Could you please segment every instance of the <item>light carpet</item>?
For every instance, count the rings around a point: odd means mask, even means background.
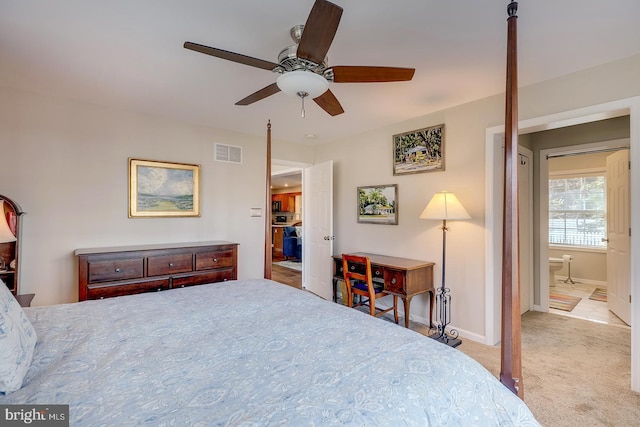
[[[524,400],[542,426],[565,427],[635,426],[640,425],[640,394],[630,391],[630,329],[547,313],[529,311],[522,316],[522,355]],[[484,345],[465,338],[457,349],[475,359],[498,378],[500,369],[500,347]],[[428,326],[411,321],[410,328],[424,335],[428,335]],[[384,315],[385,320],[392,321],[392,316]],[[404,319],[400,319],[400,325],[404,325]]]
[[[630,330],[624,328],[541,312],[526,312],[522,318],[522,353],[524,400],[542,425],[558,427],[573,426],[625,426],[640,425],[640,394],[632,392],[630,388]],[[500,368],[500,348],[483,345],[467,339],[457,348],[477,360],[498,377]]]

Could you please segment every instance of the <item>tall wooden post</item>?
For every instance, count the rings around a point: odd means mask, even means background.
[[[271,124],[269,119],[267,126],[267,135],[266,158],[266,192],[265,215],[265,239],[264,272],[264,279],[271,279],[272,275],[272,220],[271,197]]]
[[[508,20],[506,91],[504,195],[503,218],[503,257],[502,280],[502,299],[501,362],[500,381],[522,399],[524,394],[522,377],[521,348],[520,287],[519,246],[518,178],[518,93],[517,70],[517,9],[518,3],[512,1],[508,6]]]

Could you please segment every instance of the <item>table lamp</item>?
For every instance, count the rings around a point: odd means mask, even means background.
[[[430,337],[453,347],[460,345],[461,341],[458,337],[458,331],[454,329],[450,329],[447,333],[446,328],[450,322],[451,310],[451,300],[450,289],[446,288],[445,284],[446,256],[446,233],[448,229],[446,225],[447,220],[455,220],[470,219],[470,216],[458,200],[454,193],[450,193],[445,190],[434,195],[421,214],[419,218],[424,219],[429,219],[442,220],[443,241],[442,248],[443,252],[442,257],[442,281],[440,289],[437,292],[436,299],[438,318],[436,325],[432,330]]]

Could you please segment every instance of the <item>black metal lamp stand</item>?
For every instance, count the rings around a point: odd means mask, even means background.
[[[430,337],[452,347],[456,347],[462,343],[458,336],[458,330],[452,329],[446,330],[451,318],[451,300],[450,289],[447,288],[445,283],[446,261],[446,234],[448,229],[446,225],[447,220],[451,220],[470,219],[469,215],[453,193],[442,191],[434,195],[421,214],[419,218],[426,219],[435,219],[443,221],[442,226],[443,237],[442,250],[442,279],[441,286],[435,297],[435,302],[437,305],[438,318],[435,327],[432,326],[429,332]]]
[[[462,341],[458,337],[458,331],[450,328],[447,333],[446,328],[450,322],[451,316],[451,300],[450,289],[445,287],[446,253],[446,234],[447,230],[446,223],[446,219],[443,219],[443,223],[442,227],[443,233],[442,275],[442,282],[435,299],[437,309],[438,319],[435,326],[431,330],[429,336],[434,339],[452,347],[457,347]]]

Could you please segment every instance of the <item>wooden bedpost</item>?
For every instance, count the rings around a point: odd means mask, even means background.
[[[266,192],[265,215],[265,244],[264,267],[264,279],[271,279],[272,275],[272,220],[271,197],[271,123],[268,119],[267,128],[266,164]]]
[[[521,328],[520,305],[519,230],[518,193],[518,93],[517,70],[517,2],[512,1],[508,6],[508,20],[506,90],[504,194],[503,219],[502,310],[501,347],[501,362],[500,381],[522,399],[524,395],[522,376],[521,353]]]

